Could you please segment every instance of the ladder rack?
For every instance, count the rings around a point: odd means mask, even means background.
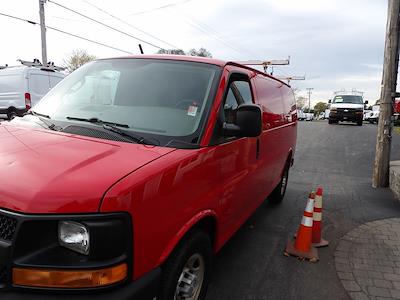
[[[35,67],[39,68],[43,70],[52,71],[63,71],[67,68],[56,66],[55,67],[54,62],[49,62],[45,65],[44,65],[39,61],[40,60],[36,58],[32,61],[27,61],[19,59],[16,61],[18,61],[23,65],[30,67]]]
[[[288,59],[280,60],[265,60],[267,61],[257,60],[239,61],[234,61],[236,62],[243,65],[258,65],[262,66],[279,65],[289,65],[290,63],[290,57],[289,55]]]
[[[344,89],[337,91],[334,92],[334,95],[356,95],[363,96],[364,92],[358,91],[355,89],[350,90],[352,91],[348,91]]]

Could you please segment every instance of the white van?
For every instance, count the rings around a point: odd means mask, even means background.
[[[0,115],[5,115],[10,119],[16,116],[20,116],[34,105],[53,87],[67,75],[53,69],[22,65],[20,66],[0,67]]]
[[[337,123],[340,121],[348,121],[357,123],[358,127],[363,125],[363,119],[364,107],[369,101],[363,101],[362,93],[361,95],[351,94],[347,94],[343,93],[341,94],[336,94],[333,100],[329,100],[330,105],[329,124]]]

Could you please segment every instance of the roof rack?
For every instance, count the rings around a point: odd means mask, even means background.
[[[348,91],[344,89],[337,91],[334,92],[334,95],[342,95],[346,94],[351,95],[356,95],[363,96],[364,92],[358,91],[355,89],[350,90],[352,91]]]
[[[260,65],[266,67],[264,66],[277,65],[289,65],[290,63],[290,57],[289,55],[288,59],[280,60],[269,60],[265,61],[259,60],[238,61],[235,61],[238,63],[244,65]]]
[[[42,69],[40,70],[55,71],[63,71],[67,68],[56,66],[55,67],[54,62],[49,62],[45,65],[42,64],[39,59],[35,58],[32,62],[19,59],[16,61],[18,61],[23,65],[30,67],[36,67]]]
[[[8,64],[3,65],[5,66],[0,66],[0,69],[4,69],[8,67]]]
[[[274,77],[276,78],[283,81],[284,80],[286,80],[289,85],[290,83],[290,81],[295,80],[306,80],[305,75],[303,76],[285,76],[287,77],[278,76]]]

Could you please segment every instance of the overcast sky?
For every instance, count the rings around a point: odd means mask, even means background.
[[[313,87],[312,102],[330,99],[334,91],[344,88],[350,90],[354,88],[365,92],[365,99],[373,102],[379,98],[382,69],[387,7],[387,0],[247,0],[150,0],[146,1],[124,0],[53,0],[58,3],[64,5],[158,46],[172,48],[164,42],[186,50],[203,47],[207,48],[215,58],[226,60],[270,59],[283,59],[291,56],[290,66],[275,67],[275,76],[306,75],[306,81],[292,81],[292,86],[300,89],[300,95],[306,95],[306,87]],[[47,25],[82,36],[137,54],[139,41],[101,26],[59,7],[53,3],[47,1],[45,8]],[[0,64],[15,64],[16,59],[26,59],[41,58],[40,28],[30,24],[0,16],[1,39],[0,56]],[[120,56],[124,53],[48,30],[47,32],[48,58],[60,66],[64,60],[74,49],[84,49],[98,57]],[[0,12],[39,22],[39,0],[14,0],[12,1],[1,1]],[[93,4],[113,15],[126,21],[130,26],[122,23],[95,8],[89,4]],[[154,53],[159,49],[141,42],[146,54]],[[133,26],[158,38],[158,40],[133,28]]]

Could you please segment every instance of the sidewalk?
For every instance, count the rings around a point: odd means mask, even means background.
[[[352,299],[400,299],[400,218],[390,218],[366,223],[347,233],[340,241],[335,252],[335,264],[338,276],[346,290]]]

